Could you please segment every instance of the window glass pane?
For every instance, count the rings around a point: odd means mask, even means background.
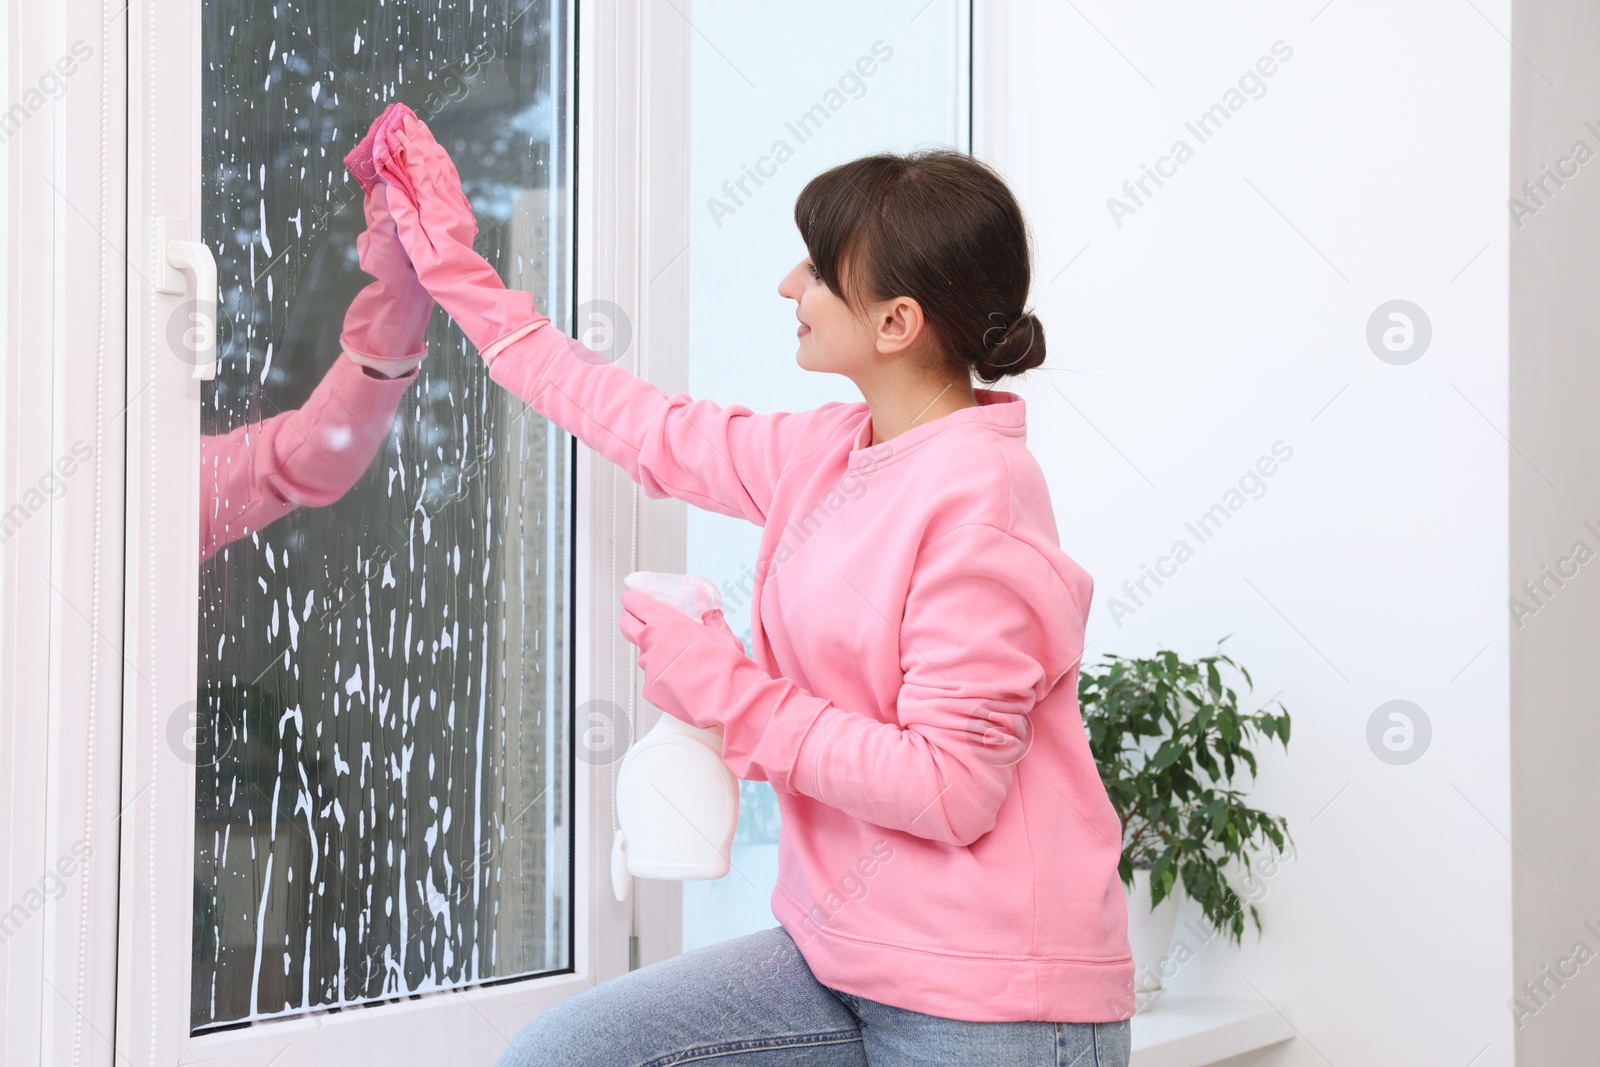
[[[452,154],[479,221],[478,250],[562,325],[571,300],[571,9],[561,0],[414,6],[380,2],[206,0],[203,17],[203,237],[216,255],[222,302],[217,381],[203,387],[201,507],[225,543],[201,565],[199,685],[194,711],[197,788],[192,1021],[196,1029],[571,967],[570,612],[572,440],[493,383],[461,334],[436,307],[426,329],[428,357],[402,394],[339,356],[346,308],[372,278],[357,265],[364,197],[342,160],[390,100],[407,102]],[[304,504],[247,533],[248,515],[270,514],[277,501]]]
[[[871,153],[942,144],[968,150],[969,0],[887,0],[873,4],[824,0],[802,6],[764,6],[756,19],[742,0],[695,0],[691,74],[690,395],[762,410],[804,410],[831,401],[860,401],[860,393],[842,376],[808,373],[795,364],[793,304],[776,295],[777,282],[806,253],[793,220],[794,201],[807,180],[833,165]],[[685,881],[683,925],[685,950],[776,925],[769,903],[777,875],[777,837],[781,819],[771,785],[744,780],[729,875],[716,881]],[[722,589],[729,626],[750,645],[749,606],[761,530],[748,523],[691,507],[688,517],[688,570],[712,578]]]

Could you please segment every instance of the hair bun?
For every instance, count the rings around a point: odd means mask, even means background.
[[[997,324],[984,332],[984,354],[973,363],[978,376],[986,383],[992,383],[1003,377],[1020,374],[1042,365],[1046,354],[1043,326],[1032,311],[1023,311],[1002,328]]]

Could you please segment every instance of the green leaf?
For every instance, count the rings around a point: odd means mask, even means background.
[[[1237,691],[1227,683],[1222,667],[1238,672],[1248,693],[1255,687],[1248,670],[1220,651],[1229,634],[1218,641],[1218,654],[1188,661],[1166,648],[1142,658],[1105,654],[1097,664],[1081,666],[1078,681],[1079,706],[1090,747],[1108,795],[1122,825],[1124,846],[1118,869],[1125,886],[1131,882],[1135,864],[1150,867],[1153,902],[1166,898],[1180,882],[1210,921],[1237,943],[1243,938],[1246,906],[1223,872],[1222,864],[1249,864],[1255,852],[1269,843],[1280,851],[1289,838],[1287,819],[1249,807],[1233,779],[1247,767],[1252,781],[1259,772],[1256,739],[1277,740],[1287,752],[1291,714],[1275,699],[1253,712],[1240,711]],[[1260,934],[1261,922],[1252,904],[1248,913]]]

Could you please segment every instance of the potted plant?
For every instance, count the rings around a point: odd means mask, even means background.
[[[1129,935],[1135,958],[1137,1010],[1147,1010],[1162,989],[1161,965],[1171,943],[1177,911],[1177,884],[1200,905],[1206,919],[1239,945],[1244,931],[1244,904],[1223,871],[1235,861],[1248,871],[1253,851],[1270,843],[1281,852],[1288,832],[1286,819],[1247,806],[1232,781],[1243,762],[1254,779],[1258,766],[1251,746],[1257,736],[1280,740],[1286,752],[1290,735],[1290,715],[1276,699],[1254,713],[1240,712],[1235,691],[1224,683],[1219,663],[1235,670],[1253,687],[1248,671],[1220,651],[1188,662],[1166,648],[1142,659],[1107,654],[1098,668],[1079,671],[1080,708],[1102,780],[1123,827],[1123,848],[1119,871],[1128,895]],[[1260,937],[1261,923],[1254,903],[1247,906]]]

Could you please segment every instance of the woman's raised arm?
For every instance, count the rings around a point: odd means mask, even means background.
[[[547,324],[508,345],[490,362],[490,377],[621,468],[653,498],[676,497],[699,507],[764,525],[777,479],[802,436],[812,412],[755,414],[742,405],[723,406],[679,393],[670,396]]]
[[[346,160],[347,169],[368,189],[386,183],[399,235],[423,284],[459,325],[488,362],[492,378],[629,474],[651,497],[673,496],[709,510],[764,523],[776,480],[804,434],[812,412],[756,414],[741,405],[722,406],[676,393],[671,397],[559,331],[537,309],[530,293],[507,289],[495,269],[472,249],[478,227],[451,158],[409,108],[391,103]]]

